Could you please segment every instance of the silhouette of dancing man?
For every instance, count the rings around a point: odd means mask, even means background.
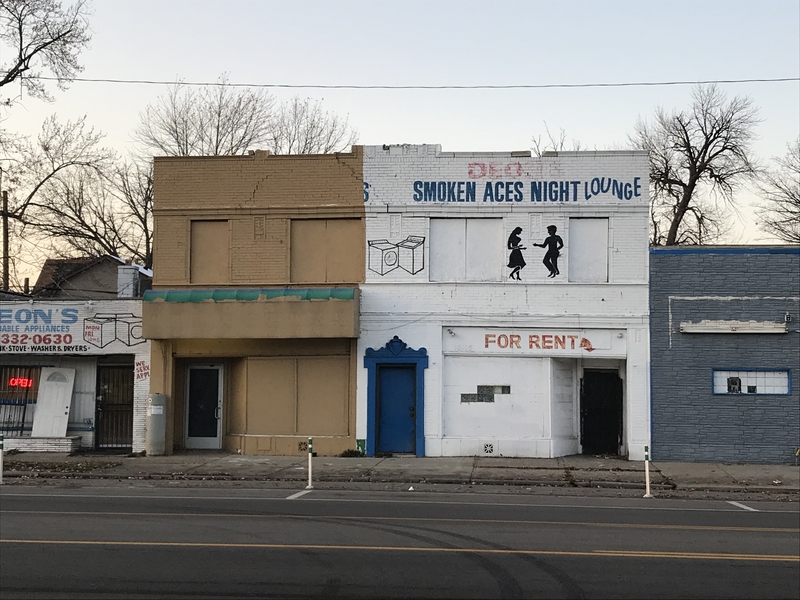
[[[523,246],[521,246],[521,239],[519,235],[522,231],[522,227],[516,227],[508,238],[507,247],[511,251],[507,267],[512,268],[509,278],[519,280],[521,280],[519,272],[526,264],[521,251],[527,249]]]
[[[564,246],[562,238],[556,234],[557,228],[555,225],[551,225],[547,227],[548,235],[542,244],[538,244],[534,243],[535,246],[543,248],[547,247],[547,251],[543,260],[543,264],[547,267],[550,272],[548,277],[554,277],[560,274],[557,264],[557,260],[560,254],[559,251]]]

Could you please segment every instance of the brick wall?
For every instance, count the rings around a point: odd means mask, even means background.
[[[358,218],[364,215],[362,163],[362,148],[354,145],[352,153],[299,156],[275,156],[260,151],[248,156],[204,157],[160,157],[155,159],[154,176],[154,287],[184,287],[189,285],[190,226],[193,219],[229,220],[231,234],[229,242],[230,272],[225,285],[259,286],[289,283],[290,219],[317,218]]]
[[[740,248],[654,249],[650,257],[652,432],[653,460],[777,463],[793,462],[795,449],[800,445],[800,333],[800,250],[796,248]],[[712,369],[766,369],[770,368],[791,369],[791,394],[712,394]],[[787,312],[791,317],[786,334],[680,333],[680,323],[707,320],[765,321],[782,323]]]

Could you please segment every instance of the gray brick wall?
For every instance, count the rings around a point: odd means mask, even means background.
[[[652,249],[650,259],[651,427],[652,456],[654,460],[671,461],[754,463],[785,463],[794,461],[794,452],[800,444],[800,308],[800,247],[714,247]],[[790,394],[713,394],[711,370],[776,369],[790,369]],[[783,322],[785,312],[790,314],[789,334],[680,333],[680,323],[705,320],[727,320]]]

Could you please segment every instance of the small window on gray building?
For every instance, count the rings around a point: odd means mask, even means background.
[[[713,370],[713,394],[778,394],[785,395],[790,393],[789,384],[790,386],[789,370],[775,369],[763,369],[759,370]]]

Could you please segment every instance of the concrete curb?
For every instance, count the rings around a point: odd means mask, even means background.
[[[625,481],[542,479],[531,480],[521,479],[420,477],[402,476],[389,478],[377,476],[355,477],[328,475],[321,475],[314,480],[324,483],[375,483],[463,485],[474,485],[526,487],[599,488],[612,489],[645,489],[645,483]],[[30,471],[15,470],[3,473],[5,477],[17,479],[59,479],[185,481],[247,481],[295,483],[305,481],[305,476],[289,477],[242,475],[234,475],[226,473],[207,474],[195,473],[90,473]],[[651,489],[661,491],[717,492],[800,494],[799,488],[708,484],[651,483]]]

